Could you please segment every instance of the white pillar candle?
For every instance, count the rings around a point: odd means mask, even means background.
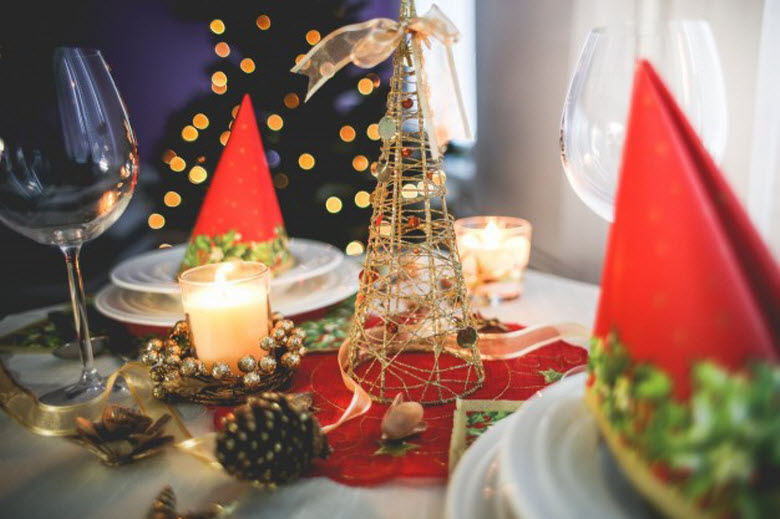
[[[266,354],[259,346],[259,341],[269,333],[269,284],[270,270],[261,263],[236,261],[201,266],[186,271],[179,276],[182,293],[182,304],[188,320],[196,353],[209,369],[218,361],[227,362],[235,373],[239,373],[237,364],[239,359],[248,354],[258,359]]]

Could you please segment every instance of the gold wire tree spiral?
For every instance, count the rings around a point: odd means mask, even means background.
[[[349,374],[378,402],[389,402],[400,392],[408,399],[428,404],[443,403],[471,393],[482,385],[484,373],[477,345],[478,337],[471,315],[454,234],[453,219],[447,210],[445,179],[441,157],[433,161],[422,115],[413,62],[411,36],[406,35],[394,53],[392,77],[386,115],[378,122],[382,145],[380,157],[372,167],[378,183],[371,197],[373,212],[353,324],[349,336]],[[413,0],[402,0],[400,22],[416,15]]]

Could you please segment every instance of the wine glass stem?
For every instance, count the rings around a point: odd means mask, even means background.
[[[99,375],[94,366],[94,359],[87,316],[87,308],[79,262],[81,244],[60,247],[66,259],[67,272],[77,340],[79,344],[80,352],[83,368],[81,382],[89,384],[99,380]]]

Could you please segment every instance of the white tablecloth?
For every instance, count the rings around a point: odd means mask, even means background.
[[[436,518],[443,517],[444,485],[422,485],[419,481],[397,482],[373,488],[348,487],[323,478],[304,479],[292,485],[272,491],[248,489],[223,473],[185,454],[170,449],[161,455],[123,467],[107,469],[92,454],[64,440],[37,436],[15,423],[5,413],[0,413],[0,517],[17,518],[99,519],[108,518],[143,518],[154,497],[164,485],[172,485],[179,499],[180,511],[200,509],[207,503],[225,500],[240,493],[244,497],[232,518],[277,518],[291,519],[321,517],[330,519],[349,518]],[[569,321],[590,325],[594,317],[599,287],[529,270],[525,283],[525,294],[522,299],[497,307],[482,309],[484,314],[526,324]],[[15,354],[3,356],[3,361],[18,380],[38,394],[76,380],[80,369],[79,361],[64,361],[48,354]],[[46,311],[40,310],[11,316],[0,322],[0,335],[42,317]],[[183,415],[194,428],[206,427],[209,418],[195,406],[182,409]],[[98,368],[105,374],[119,367],[119,361],[107,355],[97,358]]]

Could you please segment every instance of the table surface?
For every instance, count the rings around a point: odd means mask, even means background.
[[[446,486],[413,480],[399,481],[373,488],[348,487],[324,478],[308,478],[271,492],[248,488],[223,473],[186,454],[170,449],[158,456],[119,468],[106,468],[89,452],[62,439],[37,436],[17,424],[4,413],[0,413],[0,516],[19,518],[143,518],[155,496],[164,485],[171,485],[177,494],[180,511],[198,510],[212,502],[225,502],[241,495],[240,504],[231,518],[280,517],[291,519],[312,517],[353,518],[443,517]],[[558,322],[574,322],[590,325],[594,320],[599,288],[595,286],[529,270],[525,280],[525,294],[521,299],[498,306],[479,309],[486,315],[529,325]],[[38,394],[76,380],[80,369],[79,361],[62,361],[51,354],[5,354],[2,360],[17,380]],[[0,322],[0,336],[44,316],[45,309],[8,316]],[[180,410],[194,434],[205,428],[209,418],[201,408],[187,405]],[[103,354],[96,360],[101,373],[108,373],[119,367],[119,360]]]

